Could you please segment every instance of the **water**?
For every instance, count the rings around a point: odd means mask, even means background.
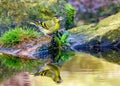
[[[35,76],[30,73],[33,71],[29,70],[26,70],[26,68],[18,71],[13,70],[9,68],[6,68],[0,61],[1,75],[0,76],[4,76],[2,77],[0,77],[1,78],[0,80],[3,79],[4,83],[10,83],[10,79],[8,82],[7,80],[12,77],[14,77],[17,73],[18,75],[15,77],[19,77],[17,78],[20,84],[21,83],[26,83],[30,85],[27,86],[31,86],[30,84],[32,84],[32,86],[98,86],[120,86],[120,82],[119,84],[120,78],[120,64],[119,66],[120,51],[118,50],[106,49],[104,49],[98,52],[95,50],[82,50],[79,52],[75,52],[75,56],[71,58],[66,62],[64,62],[60,70],[62,79],[64,81],[60,84],[56,84],[51,78],[43,76]],[[24,75],[24,80],[20,77]],[[11,85],[14,86],[23,86],[21,85]],[[3,81],[2,83],[1,81],[1,86],[2,86]],[[27,78],[26,78],[25,77],[25,73],[26,75]],[[7,77],[9,75],[8,79],[6,79]],[[31,65],[32,66],[34,66],[30,68],[32,68],[35,66]],[[22,72],[24,74],[22,75],[21,72]],[[15,73],[15,75],[14,76],[14,71]],[[28,73],[29,71],[30,75]],[[2,75],[5,74],[5,76]],[[12,76],[9,76],[10,74]],[[4,71],[1,70],[3,69]],[[27,85],[22,85],[25,86]],[[7,86],[6,84],[5,86]],[[11,72],[13,73],[10,73]]]

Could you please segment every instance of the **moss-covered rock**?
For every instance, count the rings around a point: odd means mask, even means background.
[[[74,42],[77,42],[74,44],[80,45],[95,46],[118,46],[120,43],[120,34],[119,36],[120,30],[120,12],[116,14],[102,20],[97,24],[85,25],[81,25],[83,26],[76,27],[68,31],[72,34],[71,38],[72,38]]]
[[[15,27],[17,28],[13,29],[10,28],[9,31],[5,32],[2,36],[1,38],[0,36],[0,44],[4,47],[12,47],[16,45],[16,44],[20,44],[19,45],[23,43],[26,43],[27,41],[27,43],[33,40],[34,39],[36,39],[42,36],[41,34],[35,31],[31,28],[26,27],[28,28]]]
[[[118,13],[106,18],[102,20],[98,23],[98,27],[103,27],[107,26],[116,25],[120,24],[120,20],[119,22],[120,18],[120,12],[118,12]]]

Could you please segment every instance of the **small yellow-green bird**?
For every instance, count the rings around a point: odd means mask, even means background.
[[[42,76],[46,76],[51,78],[53,78],[51,79],[57,83],[61,83],[62,81],[60,74],[60,71],[58,66],[54,64],[47,64],[45,65],[38,70],[34,75],[36,76],[41,75]]]
[[[36,20],[38,21],[30,22],[30,24],[34,25],[40,29],[40,30],[44,35],[51,34],[59,30],[60,28],[60,20],[64,19],[62,17],[58,18],[54,17],[53,19],[48,21],[43,22]]]

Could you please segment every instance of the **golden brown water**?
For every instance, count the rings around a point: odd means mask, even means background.
[[[116,64],[108,62],[103,59],[97,58],[88,54],[84,53],[76,53],[76,55],[69,61],[64,63],[61,70],[61,74],[63,81],[61,84],[56,84],[56,83],[52,81],[53,80],[47,77],[39,77],[41,76],[35,77],[31,75],[31,79],[32,79],[33,86],[120,86],[120,66]]]

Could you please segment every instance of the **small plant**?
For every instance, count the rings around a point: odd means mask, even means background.
[[[62,64],[63,63],[71,59],[72,59],[72,58],[75,54],[75,53],[69,50],[70,51],[65,50],[67,51],[62,52],[60,56],[60,60],[59,58],[58,63]]]
[[[58,43],[61,48],[62,48],[66,46],[70,46],[70,40],[68,39],[69,35],[69,33],[67,31],[65,32],[61,35],[58,33],[58,36],[55,36],[54,38]]]
[[[66,51],[67,51],[68,47],[69,45],[70,47],[70,40],[68,39],[69,35],[69,33],[68,32],[64,32],[61,36],[58,32],[58,36],[55,36],[54,39],[58,45],[58,53],[56,57],[55,56],[55,61],[59,61],[61,58],[61,62],[63,60],[67,60],[69,57],[69,55],[67,59],[67,55],[62,53]],[[65,57],[65,55],[66,55],[66,56]]]
[[[5,32],[1,38],[0,37],[0,42],[3,46],[10,47],[14,46],[14,45],[22,42],[31,40],[33,38],[37,38],[41,35],[32,29],[31,28],[27,28],[26,30],[22,28],[18,27],[14,28],[16,29],[9,29],[9,31]]]
[[[66,4],[65,6],[67,14],[67,18],[66,16],[67,20],[65,25],[66,29],[69,29],[73,27],[74,25],[74,16],[76,12],[74,6],[73,8],[70,4]]]

